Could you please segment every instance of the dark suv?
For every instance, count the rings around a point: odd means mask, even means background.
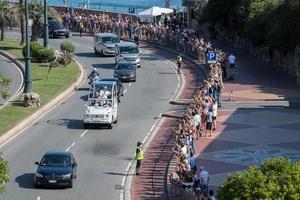
[[[55,152],[50,151],[52,152],[47,152],[43,157],[40,162],[35,162],[35,164],[39,166],[38,167],[35,173],[34,177],[34,181],[35,187],[44,186],[65,186],[71,188],[73,187],[73,181],[76,177],[77,168],[77,164],[73,155],[71,152],[63,151]]]
[[[69,38],[69,30],[62,25],[62,24],[55,20],[50,20],[48,21],[49,27],[49,37],[54,38],[55,38],[62,36],[66,36],[64,37]]]

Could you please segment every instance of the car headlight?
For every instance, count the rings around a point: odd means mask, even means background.
[[[136,60],[136,62],[139,62],[140,61],[140,57],[139,56]]]
[[[40,178],[45,177],[41,174],[36,172],[35,175],[35,176]]]
[[[72,175],[71,173],[63,175],[62,174],[62,179],[70,179]]]
[[[89,114],[85,114],[84,117],[85,118],[89,118],[91,116]]]

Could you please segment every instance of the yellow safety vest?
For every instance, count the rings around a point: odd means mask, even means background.
[[[138,147],[137,147],[136,151],[136,155],[135,159],[138,160],[143,160],[144,159],[142,150]],[[139,151],[138,152],[138,150],[139,150]]]

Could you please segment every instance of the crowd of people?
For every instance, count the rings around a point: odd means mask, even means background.
[[[226,58],[225,53],[217,49],[218,59],[217,63],[210,65],[210,71],[207,79],[203,81],[195,93],[192,102],[188,107],[182,119],[178,123],[174,130],[176,134],[176,144],[173,149],[177,158],[177,169],[176,173],[178,181],[181,183],[184,189],[194,191],[194,193],[198,199],[212,199],[213,191],[210,191],[208,187],[209,181],[209,172],[202,166],[198,170],[195,155],[197,152],[195,142],[201,137],[211,137],[217,127],[216,121],[218,113],[218,108],[221,107],[221,94],[223,86],[223,78],[224,74],[222,68],[224,68]]]
[[[172,174],[170,181],[177,176],[184,189],[194,191],[198,199],[209,200],[215,200],[214,192],[208,188],[209,180],[209,174],[203,166],[198,169],[195,155],[197,154],[195,142],[201,137],[211,137],[214,133],[217,127],[216,121],[218,113],[218,108],[221,107],[221,94],[223,86],[223,78],[227,79],[227,75],[226,68],[228,59],[223,51],[215,48],[217,55],[217,63],[210,65],[210,70],[207,79],[203,81],[195,93],[192,103],[188,107],[183,117],[178,123],[174,130],[176,134],[176,144],[173,149],[177,158],[177,169],[176,174]],[[154,23],[140,23],[137,21],[132,21],[128,18],[123,18],[118,15],[117,19],[103,13],[95,15],[73,12],[75,13],[62,13],[62,18],[66,26],[75,31],[81,31],[93,33],[98,32],[110,32],[118,34],[122,38],[135,38],[154,41],[165,47],[175,49],[184,55],[188,55],[193,57],[204,63],[207,63],[207,52],[213,49],[211,43],[207,42],[195,32],[186,29],[175,15],[171,15],[162,22]],[[235,67],[233,64],[236,58],[232,55],[229,59],[231,67]]]

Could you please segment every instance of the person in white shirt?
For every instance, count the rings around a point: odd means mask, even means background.
[[[107,90],[107,86],[104,86],[103,89],[100,90],[98,98],[100,99],[100,105],[109,104],[107,100],[108,100],[108,98],[111,94],[112,93]]]
[[[194,127],[196,131],[196,138],[198,141],[198,139],[200,135],[200,130],[201,124],[202,122],[201,117],[199,113],[193,112],[192,115],[193,115],[194,123]]]
[[[232,54],[228,57],[229,65],[230,63],[230,68],[235,68],[236,61],[236,57]]]
[[[216,130],[217,122],[216,124],[217,114],[218,107],[218,103],[214,98],[212,105],[212,116],[213,126],[213,130]]]

